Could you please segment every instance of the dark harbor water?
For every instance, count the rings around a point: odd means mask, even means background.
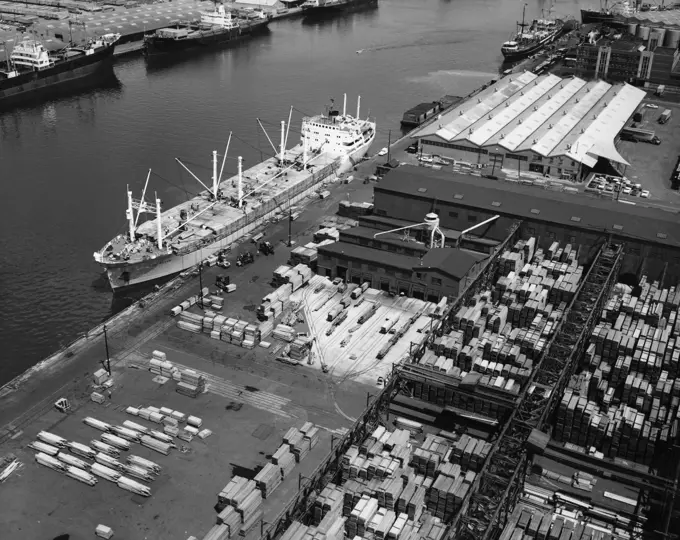
[[[294,105],[291,140],[297,140],[302,115],[321,113],[332,96],[338,104],[346,91],[349,111],[355,111],[357,94],[362,95],[361,111],[377,119],[378,135],[372,154],[387,143],[389,130],[398,135],[402,113],[413,105],[448,94],[464,95],[496,76],[502,61],[500,46],[511,34],[524,4],[517,0],[380,0],[378,8],[310,23],[297,19],[273,23],[268,33],[238,47],[149,64],[140,56],[117,61],[114,77],[97,87],[0,114],[0,309],[0,385],[43,359],[129,302],[125,297],[114,299],[91,255],[112,237],[125,231],[126,184],[139,198],[149,167],[153,171],[148,193],[157,192],[167,208],[201,189],[172,158],[179,157],[207,179],[212,149],[223,153],[230,130],[234,135],[229,153],[232,158],[242,154],[247,167],[272,153],[255,120],[259,117],[278,141],[278,126]],[[553,16],[578,16],[578,1],[555,3]],[[526,17],[539,15],[550,4],[529,0]],[[228,161],[224,174],[236,172],[235,159]]]

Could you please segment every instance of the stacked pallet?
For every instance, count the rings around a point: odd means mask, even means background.
[[[281,483],[283,478],[280,467],[272,463],[267,463],[258,474],[254,478],[258,488],[261,492],[264,499],[268,498]]]
[[[176,391],[181,394],[190,397],[195,398],[199,395],[205,392],[205,377],[193,370],[188,369],[180,370],[180,380],[178,381]]]
[[[678,307],[680,303],[680,287],[663,288],[656,282],[649,282],[644,275],[635,290],[619,285],[613,291],[593,332],[583,360],[587,370],[572,378],[558,407],[555,435],[558,440],[568,443],[583,452],[588,451],[602,457],[620,458],[648,465],[673,446],[680,426],[678,415],[680,408],[680,319]]]

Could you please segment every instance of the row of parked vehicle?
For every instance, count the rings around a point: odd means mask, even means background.
[[[597,176],[590,181],[589,188],[596,190],[604,194],[609,194],[613,196],[618,192],[624,195],[637,196],[644,198],[649,198],[651,193],[647,190],[643,190],[641,184],[633,184],[628,178],[620,178],[609,176]]]

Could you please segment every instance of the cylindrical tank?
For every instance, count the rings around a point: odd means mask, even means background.
[[[629,23],[628,26],[628,34],[634,36],[636,35],[636,33],[638,25],[637,23]]]
[[[650,28],[646,26],[642,25],[639,25],[638,28],[637,33],[637,37],[645,41],[649,39],[650,33]]]
[[[663,41],[665,36],[666,30],[663,28],[655,28],[651,30],[650,37],[650,41],[655,41],[657,46],[663,46]]]
[[[666,32],[663,46],[675,49],[677,49],[680,44],[680,30],[672,29],[668,29]]]

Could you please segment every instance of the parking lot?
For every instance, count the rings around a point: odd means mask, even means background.
[[[650,198],[662,202],[680,204],[679,192],[671,189],[671,176],[676,165],[680,151],[680,106],[663,102],[645,101],[658,108],[646,107],[643,121],[638,123],[636,127],[654,132],[661,140],[661,144],[657,145],[642,142],[620,141],[617,145],[619,152],[631,165],[625,169],[624,174],[633,184],[641,184],[643,190],[650,191]],[[665,109],[670,109],[672,113],[670,120],[663,125],[658,122],[659,117]]]

